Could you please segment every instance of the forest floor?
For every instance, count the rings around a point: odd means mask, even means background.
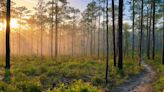
[[[90,92],[104,92],[104,87],[103,89],[105,81],[104,78],[105,74],[101,72],[105,70],[105,65],[106,63],[101,60],[97,59],[93,60],[92,58],[62,58],[57,61],[59,62],[54,62],[54,61],[48,58],[41,59],[36,57],[26,57],[14,58],[15,57],[11,58],[11,75],[10,84],[6,84],[6,83],[2,81],[0,82],[0,86],[4,87],[4,92],[19,92],[23,90],[25,92],[28,90],[28,92],[33,92],[33,90],[35,90],[34,92],[52,92],[48,90],[50,89],[55,90],[59,90],[59,92],[68,92],[68,86],[70,90],[72,87],[74,90],[74,86],[75,84],[78,89],[76,90],[80,90],[79,87],[81,87],[81,89],[86,89]],[[142,67],[138,66],[138,62],[130,62],[133,60],[128,57],[126,58],[125,59],[125,65],[124,72],[123,76],[121,72],[116,68],[111,66],[109,70],[109,80],[113,80],[109,83],[109,92],[150,92],[154,91],[154,88],[152,83],[154,83],[156,76],[158,73],[155,69],[157,68],[152,66],[152,65],[156,65],[156,66],[160,64],[153,64],[157,62],[145,62],[148,61],[142,62]],[[4,70],[4,62],[0,64],[0,80],[3,80],[4,73],[8,72]],[[111,59],[109,65],[113,65],[113,63]],[[161,65],[160,70],[163,71],[163,67]],[[8,91],[8,90],[12,90],[13,91]],[[161,92],[159,91],[155,91],[156,92]],[[85,87],[83,86],[86,85]],[[64,90],[66,91],[61,91]],[[81,91],[76,91],[79,92]],[[161,86],[162,84],[159,87]]]
[[[133,77],[127,81],[122,85],[116,88],[109,92],[152,92],[152,89],[151,84],[153,81],[155,77],[155,71],[153,70],[152,69],[149,65],[143,62],[142,63],[143,68],[144,66],[144,71],[143,71],[138,75]]]
[[[37,57],[31,57],[24,56],[20,57],[12,57],[11,60],[11,68],[9,72],[4,69],[5,65],[5,60],[4,58],[0,59],[0,61],[4,61],[0,63],[0,67],[3,67],[0,71],[0,75],[1,75],[5,76],[5,80],[6,81],[0,81],[0,87],[3,92],[56,92],[55,89],[58,92],[73,92],[67,90],[78,90],[75,92],[104,92],[105,82],[105,75],[104,71],[105,69],[106,63],[103,58],[101,59],[86,57],[73,58],[67,57],[61,57],[56,61],[48,57],[43,58]],[[139,75],[142,71],[143,67],[138,66],[138,64],[137,59],[133,60],[132,58],[126,57],[123,59],[125,60],[124,65],[124,73],[122,76],[122,71],[119,71],[119,69],[113,66],[112,58],[109,62],[109,80],[112,80],[109,84],[110,88],[113,88],[118,86],[122,84],[127,80],[133,76]],[[131,61],[135,61],[136,62],[131,62]],[[87,90],[88,91],[83,91],[83,90]],[[8,75],[10,76],[6,77]]]

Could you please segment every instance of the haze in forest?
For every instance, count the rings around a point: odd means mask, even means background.
[[[164,92],[164,0],[0,0],[0,92]]]

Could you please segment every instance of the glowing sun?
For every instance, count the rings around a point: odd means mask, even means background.
[[[12,30],[12,28],[16,29],[14,28],[19,28],[19,25],[17,20],[15,19],[11,19],[10,25]]]
[[[19,25],[17,19],[11,19],[10,24],[11,29],[15,29],[19,28]],[[6,25],[6,21],[5,23],[0,22],[0,31],[4,30],[5,32],[4,28],[5,30]]]

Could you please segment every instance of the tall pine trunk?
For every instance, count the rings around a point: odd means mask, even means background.
[[[96,46],[96,43],[95,45],[96,41],[96,16],[94,20],[95,20],[94,26],[93,29],[94,34],[93,32],[93,49],[94,57],[96,52],[95,53],[96,48],[95,50]]]
[[[42,46],[43,38],[43,24],[41,22],[41,44],[40,42],[41,48],[40,47],[41,51],[41,58],[43,55],[42,48],[43,50]]]
[[[164,66],[164,20],[163,22],[163,53],[162,60]]]
[[[114,66],[116,66],[116,50],[115,37],[115,12],[114,8],[115,10],[114,4],[114,0],[112,0],[112,16],[113,22],[112,20],[113,24],[112,27],[113,25],[113,54]]]
[[[149,47],[148,49],[149,45],[149,36],[150,32],[149,27],[149,8],[147,6],[147,57],[149,60]]]
[[[31,38],[30,36],[31,40],[31,44],[30,42],[31,48],[31,52],[30,50],[31,54],[30,52],[31,56],[33,53],[33,35],[32,31],[33,33],[32,29],[33,30],[31,26],[31,33],[30,31]]]
[[[51,58],[53,58],[53,40],[54,36],[53,38],[54,33],[53,29],[54,31],[54,7],[53,9],[54,5],[54,0],[52,0],[52,12],[51,10],[52,14],[52,18],[51,31],[51,37],[50,35],[51,39],[50,37],[51,41]]]
[[[149,60],[150,58],[150,45],[151,41],[150,43],[151,34],[151,30],[152,26],[151,28],[152,24],[152,3],[151,5],[150,8],[151,6],[150,12],[150,16],[149,14],[150,19],[149,24],[149,28],[148,41],[148,45],[147,49],[148,47],[148,53],[147,51],[148,57]]]
[[[133,1],[133,21],[132,26],[133,24],[132,35],[132,58],[134,58],[134,35],[135,37],[134,32],[134,23],[135,25],[134,21],[135,17],[134,4],[134,0]]]
[[[163,31],[163,53],[162,60],[164,66],[164,29]],[[163,29],[164,27],[164,21],[163,23]]]
[[[163,66],[164,64],[164,29],[163,31],[163,50],[162,61]],[[164,28],[164,17],[163,19],[163,30]],[[164,11],[164,7],[163,5],[163,9]],[[162,15],[164,16],[164,12]]]
[[[153,28],[152,32],[153,36],[153,46],[152,49],[153,47],[152,52],[152,58],[154,61],[155,55],[155,0],[153,0]]]
[[[105,23],[103,23],[102,27],[103,25],[103,37],[102,35],[103,43],[103,50],[102,48],[103,52],[102,51],[103,55],[104,59],[106,56],[106,51],[105,53],[106,49],[106,38],[105,40],[106,36],[106,29],[105,31],[106,27]],[[102,13],[103,17],[103,22],[105,22],[106,18],[105,20],[106,16],[106,11],[105,13],[106,5],[106,1],[108,0],[104,0],[103,3],[103,15]]]
[[[100,57],[100,37],[101,25],[101,4],[100,0],[99,1],[99,17],[98,22],[99,20],[98,26],[99,24],[98,31],[98,57]]]
[[[74,36],[75,28],[75,22],[74,20],[73,24],[72,28],[73,26],[71,35],[72,37],[71,36],[72,39],[72,56],[74,56],[74,38],[75,34]]]
[[[93,33],[92,29],[93,31],[92,21],[91,23],[90,36],[90,54],[92,57],[93,53]]]
[[[56,18],[56,22],[55,25],[56,23],[55,28],[56,28],[55,33],[55,58],[57,58],[58,54],[58,0],[56,0],[56,6],[55,11],[56,9],[56,16],[55,14]]]
[[[19,17],[19,19],[20,21],[18,34],[18,46],[19,44],[18,49],[19,57],[21,54],[21,46],[22,48],[21,43],[21,30],[22,22],[21,24],[22,16],[21,14]]]
[[[123,19],[123,0],[119,0],[119,14],[118,21],[119,25],[118,23],[119,27],[119,28],[118,32],[119,30],[118,35],[118,67],[121,71],[123,68],[123,55],[122,42],[123,41],[122,37],[122,33]]]
[[[6,26],[6,64],[5,68],[8,69],[10,69],[10,9],[11,11],[10,7],[11,9],[10,3],[11,5],[11,1],[9,0],[7,0],[7,5],[6,9],[7,7],[6,18],[6,23],[7,21]]]
[[[142,0],[141,7],[141,26],[140,39],[140,45],[139,49],[140,47],[139,54],[139,65],[141,65],[142,57],[142,46],[143,34],[143,0]]]
[[[108,74],[109,64],[108,66],[109,59],[109,55],[108,57],[109,53],[109,43],[108,39],[109,39],[108,35],[109,31],[109,27],[108,22],[109,22],[108,17],[109,17],[108,13],[109,9],[108,8],[108,0],[106,2],[106,47],[107,45],[106,50],[106,75],[105,80],[106,78],[106,85],[108,82]]]

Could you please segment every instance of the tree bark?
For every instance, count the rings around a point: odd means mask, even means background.
[[[118,35],[119,33],[118,38],[118,67],[121,71],[123,68],[123,55],[122,50],[123,52],[122,45],[122,39],[123,41],[122,36],[122,32],[123,18],[123,0],[119,0],[119,15],[118,19],[120,19],[118,21],[119,25],[118,23],[119,27],[119,30]]]
[[[58,54],[58,0],[56,0],[56,9],[55,7],[56,13],[56,25],[54,26],[56,26],[55,39],[55,58],[57,58]]]
[[[150,8],[151,6],[150,12],[150,16],[149,14],[150,19],[149,24],[149,30],[148,43],[148,50],[147,55],[148,53],[148,59],[150,59],[150,44],[151,32],[152,20],[152,3],[151,5]]]
[[[11,0],[7,0],[7,8],[6,6],[7,10],[6,17],[6,23],[7,21],[6,26],[6,64],[5,68],[8,69],[10,69],[10,19],[11,13],[10,15],[11,8],[10,3],[11,5]]]
[[[114,4],[114,0],[112,0],[112,17],[113,21],[112,19],[113,25],[113,54],[114,66],[118,65],[116,63],[116,50],[115,37],[115,12],[114,8],[115,10]]]
[[[164,66],[164,20],[163,22],[163,54],[162,58],[163,64]]]
[[[109,23],[108,16],[109,18],[108,12],[109,8],[108,10],[108,0],[106,2],[106,31],[107,29],[106,34],[106,47],[107,45],[106,50],[106,75],[105,80],[106,78],[106,84],[108,84],[108,71],[109,67],[108,63],[109,59],[108,54],[109,56],[109,44],[108,37],[109,39],[108,35],[109,31],[108,21]]]
[[[42,49],[44,48],[42,48],[43,36],[43,23],[41,23],[41,44],[40,42],[41,48],[41,58],[43,56]]]
[[[154,61],[155,57],[155,0],[153,0],[153,28],[152,33],[153,31],[152,35],[153,33],[153,46],[152,49],[153,47],[152,54],[152,58]]]
[[[147,57],[149,60],[149,36],[150,32],[149,27],[149,8],[147,6]]]
[[[92,30],[93,28],[92,24],[91,22],[91,27],[92,29],[90,29],[90,56],[94,55],[93,54],[93,48],[92,50],[93,44],[93,34]]]
[[[135,17],[134,4],[134,0],[133,1],[133,22],[132,26],[133,24],[132,35],[132,57],[134,60],[134,35],[135,37],[134,32],[134,21]]]
[[[51,37],[50,35],[51,39],[51,58],[53,58],[53,37],[54,31],[53,33],[54,27],[54,7],[53,9],[54,5],[54,0],[52,0],[52,18],[51,31]]]
[[[164,17],[163,19],[163,50],[162,61],[163,66],[164,64]],[[164,13],[161,14],[164,16]],[[164,11],[164,7],[163,5],[163,9]]]
[[[141,26],[140,39],[140,44],[139,57],[139,65],[141,65],[142,57],[142,46],[143,34],[143,0],[142,0],[141,9]]]
[[[100,37],[101,25],[101,17],[100,19],[101,15],[100,12],[101,14],[101,4],[100,0],[99,1],[99,20],[98,18],[99,21],[98,26],[99,24],[98,31],[98,57],[100,57]]]
[[[71,36],[72,39],[71,43],[72,43],[71,47],[73,47],[71,49],[73,50],[71,52],[73,53],[71,53],[73,57],[74,55],[74,39],[73,35],[74,37],[73,32],[72,30],[72,36],[71,34],[72,38]]]

